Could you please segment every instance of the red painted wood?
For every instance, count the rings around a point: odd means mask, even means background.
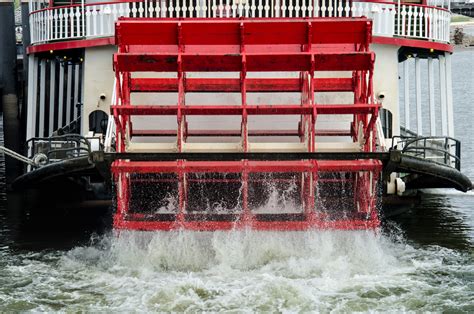
[[[315,70],[322,71],[354,71],[365,70],[369,68],[375,59],[375,54],[368,52],[319,53],[307,53],[303,52],[285,53],[246,53],[246,61],[247,71],[257,72],[272,71],[280,72],[283,71],[309,71],[311,68],[311,58],[314,58],[315,66]],[[117,53],[115,56],[115,70],[119,71],[144,72],[142,71],[163,72],[177,72],[177,68],[178,54],[146,53]],[[188,72],[240,72],[242,69],[242,55],[237,53],[226,53],[225,51],[221,53],[205,54],[182,53],[182,70]]]
[[[188,78],[185,82],[185,90],[188,92],[209,92],[213,93],[220,92],[241,92],[241,85],[239,79],[226,78]],[[301,92],[301,80],[296,78],[260,78],[258,79],[247,79],[246,83],[247,92]],[[131,92],[178,92],[178,80],[170,78],[131,78]],[[314,78],[315,92],[348,92],[353,90],[353,82],[352,78]]]
[[[305,19],[289,18],[262,19],[254,18],[246,20],[229,18],[223,19],[213,19],[211,24],[208,19],[184,19],[179,21],[182,28],[182,44],[187,45],[240,45],[240,24],[244,25],[245,30],[244,34],[246,45],[300,45],[308,43],[307,31],[308,23],[313,24],[312,43],[318,44],[345,43],[365,43],[369,40],[364,30],[373,24],[370,20],[362,18],[309,18]],[[178,25],[174,19],[135,19],[121,18],[116,24],[116,37],[119,45],[177,45],[177,31]]]
[[[246,110],[249,115],[312,115],[314,108],[318,114],[369,114],[381,106],[377,104],[373,105],[363,104],[350,104],[348,105],[317,105],[310,107],[298,105],[247,105]],[[143,105],[121,105],[117,106],[111,106],[111,110],[115,111],[119,114],[124,115],[176,115],[178,112],[178,106],[169,105],[165,106]],[[202,115],[206,116],[233,115],[242,115],[244,107],[236,105],[216,105],[206,106],[188,105],[181,108],[181,113],[185,115]]]
[[[79,40],[63,41],[45,44],[40,44],[27,47],[27,53],[31,54],[50,51],[60,51],[64,50],[84,48],[100,46],[111,45],[115,45],[115,41],[113,37],[107,37],[103,38],[89,39]]]
[[[212,137],[216,136],[221,137],[241,137],[241,130],[191,130],[186,132],[186,136],[203,137]],[[303,132],[296,130],[249,130],[248,133],[249,136],[301,136]],[[150,137],[169,137],[178,135],[176,130],[146,130],[134,129],[132,132],[132,136]],[[347,131],[333,130],[316,130],[316,136],[352,136],[351,132]]]

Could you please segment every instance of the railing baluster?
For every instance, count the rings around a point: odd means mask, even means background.
[[[64,13],[64,32],[65,38],[69,38],[71,37],[69,29],[69,17],[68,8],[65,8]]]
[[[217,7],[218,11],[217,10],[218,14],[219,15],[213,17],[223,17],[223,0],[219,0],[218,9]]]
[[[281,6],[281,17],[287,17],[287,13],[286,9],[287,11],[286,1],[284,0],[280,0]]]
[[[308,17],[312,17],[315,15],[313,15],[314,13],[313,0],[307,0],[307,5],[308,3],[307,10],[307,15]]]
[[[138,17],[143,18],[144,16],[144,10],[145,12],[143,5],[144,7],[144,2],[140,1],[138,7]]]
[[[216,17],[217,11],[217,9],[216,0],[212,0],[212,12],[210,16],[208,16],[213,18]]]
[[[425,37],[423,33],[424,27],[423,28],[424,16],[424,8],[422,7],[420,7],[419,14],[419,24],[418,22],[419,28],[419,37],[425,38],[423,37]]]
[[[85,34],[82,29],[82,25],[81,21],[82,15],[81,8],[82,7],[78,6],[76,8],[76,21],[77,33],[78,37],[84,37]]]
[[[243,0],[245,1],[244,10],[244,17],[249,17],[250,15],[250,6],[249,1],[251,0]]]
[[[176,14],[176,18],[180,18],[181,16],[180,1],[181,0],[176,0],[175,6],[174,9]]]
[[[325,17],[329,15],[326,14],[326,2],[324,1],[322,1],[322,4],[320,8],[320,15],[321,17]]]
[[[230,18],[231,16],[232,18],[232,9],[231,4],[227,3],[225,5],[226,17]]]
[[[414,6],[413,9],[413,32],[412,36],[414,37],[417,37],[417,29],[418,13],[418,7]]]
[[[237,12],[238,6],[236,2],[236,0],[231,0],[231,4],[232,3],[229,7],[230,13],[229,11],[229,16],[233,18],[234,18],[238,17]]]

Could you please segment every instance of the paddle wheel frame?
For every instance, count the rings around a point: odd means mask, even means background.
[[[116,25],[116,42],[119,50],[114,56],[114,69],[116,73],[116,102],[111,108],[116,126],[116,153],[140,153],[161,152],[177,153],[198,152],[204,154],[222,153],[285,152],[376,152],[376,122],[380,105],[375,102],[372,89],[373,71],[375,56],[369,49],[373,22],[364,18],[317,18],[313,19],[186,19],[120,19]],[[227,230],[237,228],[249,228],[261,230],[304,230],[316,228],[359,229],[376,228],[379,224],[377,210],[377,184],[382,165],[380,161],[369,159],[341,160],[258,160],[215,161],[211,158],[207,161],[190,161],[183,159],[172,161],[144,161],[121,159],[114,161],[112,166],[117,196],[117,209],[114,219],[114,227],[120,229],[155,230],[189,229],[194,230]],[[263,189],[258,186],[263,179],[284,184],[296,184],[300,213],[256,213],[252,205]],[[175,191],[176,204],[171,212],[163,213],[156,211],[141,212],[132,210],[134,184],[140,183],[139,174],[155,174],[144,179],[155,182],[158,189],[166,188]],[[191,186],[198,177],[202,184],[219,184],[231,194],[239,195],[238,206],[225,214],[217,213],[211,208],[190,208],[191,199],[195,198]],[[320,206],[323,202],[319,195],[323,189],[323,184],[349,182],[353,190],[353,211],[333,218],[330,212]],[[240,130],[216,129],[189,129],[187,118],[193,116],[217,117],[232,116],[240,118]],[[253,116],[295,116],[300,118],[297,127],[291,130],[271,129],[249,130],[249,118]],[[186,93],[240,93],[241,104],[196,105],[187,103]],[[175,116],[177,129],[142,130],[133,128],[132,116]],[[248,104],[248,93],[282,93],[300,93],[300,104]],[[167,93],[177,93],[177,104],[152,105],[132,104],[132,93]],[[348,130],[317,130],[316,125],[317,117],[324,115],[349,115],[353,118]],[[317,92],[353,92],[353,104],[319,104],[314,100]],[[299,78],[249,77],[249,73],[299,72]],[[175,137],[173,142],[155,142],[133,143],[133,137]],[[217,77],[187,77],[192,73],[239,73],[239,78]],[[297,142],[268,141],[252,141],[254,137],[271,138],[297,136]],[[175,73],[176,77],[141,77],[133,75],[139,72]],[[316,72],[352,73],[350,77],[316,77]],[[337,140],[331,143],[317,142],[316,137],[349,138],[349,143]],[[188,139],[198,137],[214,137],[214,142],[193,142]],[[238,143],[226,140],[240,136]],[[334,195],[344,193],[336,190]]]

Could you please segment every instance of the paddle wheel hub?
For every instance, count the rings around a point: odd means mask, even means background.
[[[135,157],[115,160],[112,166],[117,196],[117,209],[114,220],[115,229],[170,230],[174,229],[209,230],[248,228],[263,230],[304,230],[316,228],[358,229],[375,228],[379,225],[377,209],[378,192],[377,185],[382,165],[379,160],[342,158],[258,160],[248,157],[253,153],[335,153],[375,152],[375,125],[380,105],[374,102],[372,90],[372,75],[375,56],[369,50],[372,22],[364,18],[315,19],[192,19],[186,20],[164,19],[120,19],[116,25],[116,41],[119,51],[113,56],[116,79],[116,101],[111,108],[116,126],[116,148],[118,155]],[[144,158],[154,153],[168,153],[178,156],[174,161]],[[240,160],[215,160],[213,154],[244,154]],[[200,153],[203,157],[198,161],[181,158],[188,153]]]

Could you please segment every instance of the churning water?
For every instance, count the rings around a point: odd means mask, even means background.
[[[239,312],[342,312],[391,311],[474,312],[474,193],[437,192],[424,194],[420,202],[403,215],[385,222],[383,228],[377,232],[355,231],[322,231],[282,233],[241,231],[208,233],[176,232],[166,233],[124,232],[93,236],[86,235],[86,240],[74,238],[67,232],[55,232],[51,237],[36,231],[32,237],[26,237],[6,209],[5,193],[0,194],[0,312],[13,311],[80,311],[135,312],[150,311],[179,312],[216,311]],[[474,110],[469,102],[473,99],[472,52],[456,53],[453,61],[454,75],[464,76],[464,81],[472,86],[460,94],[455,91],[457,134],[463,141],[464,171],[474,180],[474,154],[472,145]]]
[[[472,252],[465,252],[436,245],[415,246],[398,234],[399,230],[389,236],[370,232],[349,232],[335,231],[292,233],[218,232],[213,234],[184,232],[154,233],[124,232],[95,239],[94,243],[67,250],[15,252],[5,246],[0,252],[0,310],[32,310],[144,311],[233,311],[237,312],[270,311],[288,312],[329,311],[408,310],[439,311],[456,310],[473,311],[473,280],[474,269]]]

